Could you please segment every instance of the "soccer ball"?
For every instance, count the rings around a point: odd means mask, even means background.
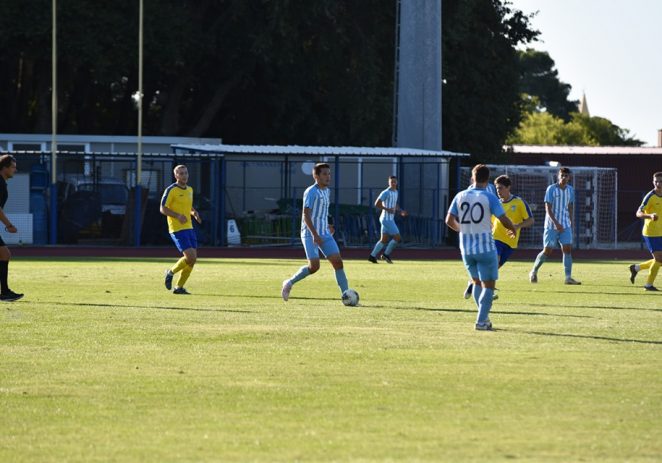
[[[348,289],[342,293],[342,301],[345,306],[355,306],[358,304],[359,300],[359,296],[358,292],[353,289]]]

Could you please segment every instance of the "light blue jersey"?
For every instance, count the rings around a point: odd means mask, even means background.
[[[463,255],[469,255],[480,254],[496,250],[492,234],[491,216],[501,217],[505,213],[503,207],[497,197],[483,188],[470,187],[456,195],[451,204],[449,212],[456,217],[460,225],[460,248]]]
[[[381,192],[377,199],[381,200],[385,208],[393,209],[396,207],[398,199],[398,191],[388,188]],[[395,217],[395,213],[388,212],[383,208],[380,217],[380,222],[383,222],[385,220],[389,220],[393,221]]]
[[[574,188],[570,185],[566,185],[565,189],[560,188],[558,184],[554,183],[548,187],[543,201],[550,204],[554,215],[559,223],[565,228],[571,228],[571,220],[569,212],[569,205],[575,203],[575,193]],[[555,225],[546,213],[545,220],[545,229],[555,229]]]
[[[322,189],[315,183],[306,189],[303,196],[303,209],[308,208],[312,211],[310,215],[314,226],[319,235],[329,235],[330,231],[328,225],[328,214],[330,202],[330,191],[328,188]],[[313,236],[302,218],[301,229],[301,236],[304,237]]]

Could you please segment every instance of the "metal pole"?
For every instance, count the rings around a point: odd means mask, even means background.
[[[134,242],[136,248],[140,246],[141,223],[142,195],[141,188],[142,166],[142,129],[143,107],[142,101],[143,97],[143,21],[144,17],[143,0],[139,0],[139,48],[138,52],[139,56],[138,71],[138,93],[137,97],[138,113],[137,142],[137,158],[135,186],[135,199]]]
[[[57,0],[52,0],[52,101],[51,105],[52,111],[52,129],[51,152],[51,176],[50,199],[50,208],[51,212],[50,223],[50,235],[49,240],[50,244],[56,244],[57,240],[57,32],[56,28],[57,20]]]

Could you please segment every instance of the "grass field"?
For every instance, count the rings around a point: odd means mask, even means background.
[[[173,296],[163,288],[162,273],[175,260],[39,260],[19,259],[11,263],[11,288],[27,294],[23,301],[0,306],[0,415],[0,462],[221,461],[551,461],[648,462],[662,461],[662,294],[647,293],[630,283],[626,262],[575,262],[575,277],[585,284],[574,288],[562,285],[562,265],[556,258],[541,269],[537,286],[527,282],[528,262],[511,262],[502,270],[499,299],[491,312],[496,332],[474,332],[475,306],[461,297],[467,279],[460,261],[399,261],[394,265],[346,261],[349,284],[361,293],[361,307],[343,307],[329,265],[295,286],[288,304],[280,299],[280,283],[302,265],[303,260],[200,260],[187,286],[193,296]]]

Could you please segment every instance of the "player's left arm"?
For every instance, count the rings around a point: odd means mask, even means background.
[[[190,213],[193,218],[200,224],[203,222],[199,213],[196,209],[192,207]]]

